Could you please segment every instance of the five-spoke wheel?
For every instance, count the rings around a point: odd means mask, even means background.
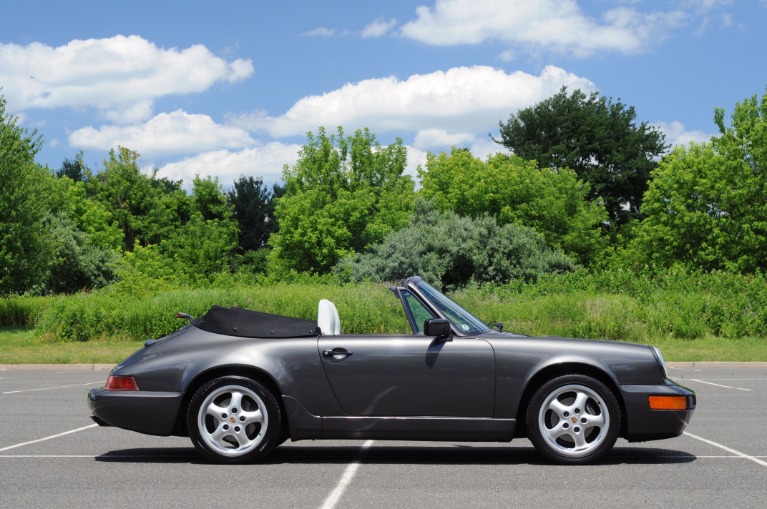
[[[215,461],[230,463],[240,463],[258,459],[266,455],[278,442],[280,436],[281,420],[279,407],[272,393],[260,383],[244,377],[230,376],[215,379],[202,386],[194,395],[190,403],[187,419],[188,430],[195,447],[205,456]]]
[[[526,423],[529,437],[538,451],[551,460],[560,463],[576,464],[594,461],[610,450],[616,441],[620,426],[621,415],[618,403],[612,391],[598,380],[582,375],[565,375],[550,381],[539,388],[533,396],[527,410]]]

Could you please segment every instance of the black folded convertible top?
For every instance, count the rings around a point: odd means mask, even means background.
[[[253,311],[236,307],[226,308],[214,305],[206,314],[192,321],[193,325],[201,329],[212,333],[243,337],[263,338],[274,337],[279,338],[315,336],[319,334],[319,329],[316,321],[302,319]]]

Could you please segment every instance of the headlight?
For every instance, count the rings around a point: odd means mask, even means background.
[[[667,368],[662,354],[660,350],[655,346],[650,347],[653,352],[660,367],[664,378],[668,378]]]

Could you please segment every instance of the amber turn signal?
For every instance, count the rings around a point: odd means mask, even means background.
[[[134,378],[129,376],[109,376],[105,385],[105,389],[109,390],[118,391],[138,391],[139,389],[136,382]]]
[[[687,396],[649,396],[648,399],[650,408],[653,410],[687,410]]]

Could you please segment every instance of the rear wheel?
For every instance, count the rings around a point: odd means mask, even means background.
[[[584,375],[565,375],[549,381],[537,390],[533,396],[527,409],[526,422],[529,438],[538,451],[549,460],[564,464],[581,464],[595,461],[611,450],[617,438],[620,427],[621,414],[618,401],[612,391],[600,381]]]
[[[194,445],[202,455],[211,460],[222,463],[241,463],[259,460],[265,456],[277,445],[281,431],[281,418],[279,405],[270,390],[260,383],[248,378],[236,376],[227,376],[212,380],[203,385],[192,397],[187,415],[187,424],[190,437]]]

